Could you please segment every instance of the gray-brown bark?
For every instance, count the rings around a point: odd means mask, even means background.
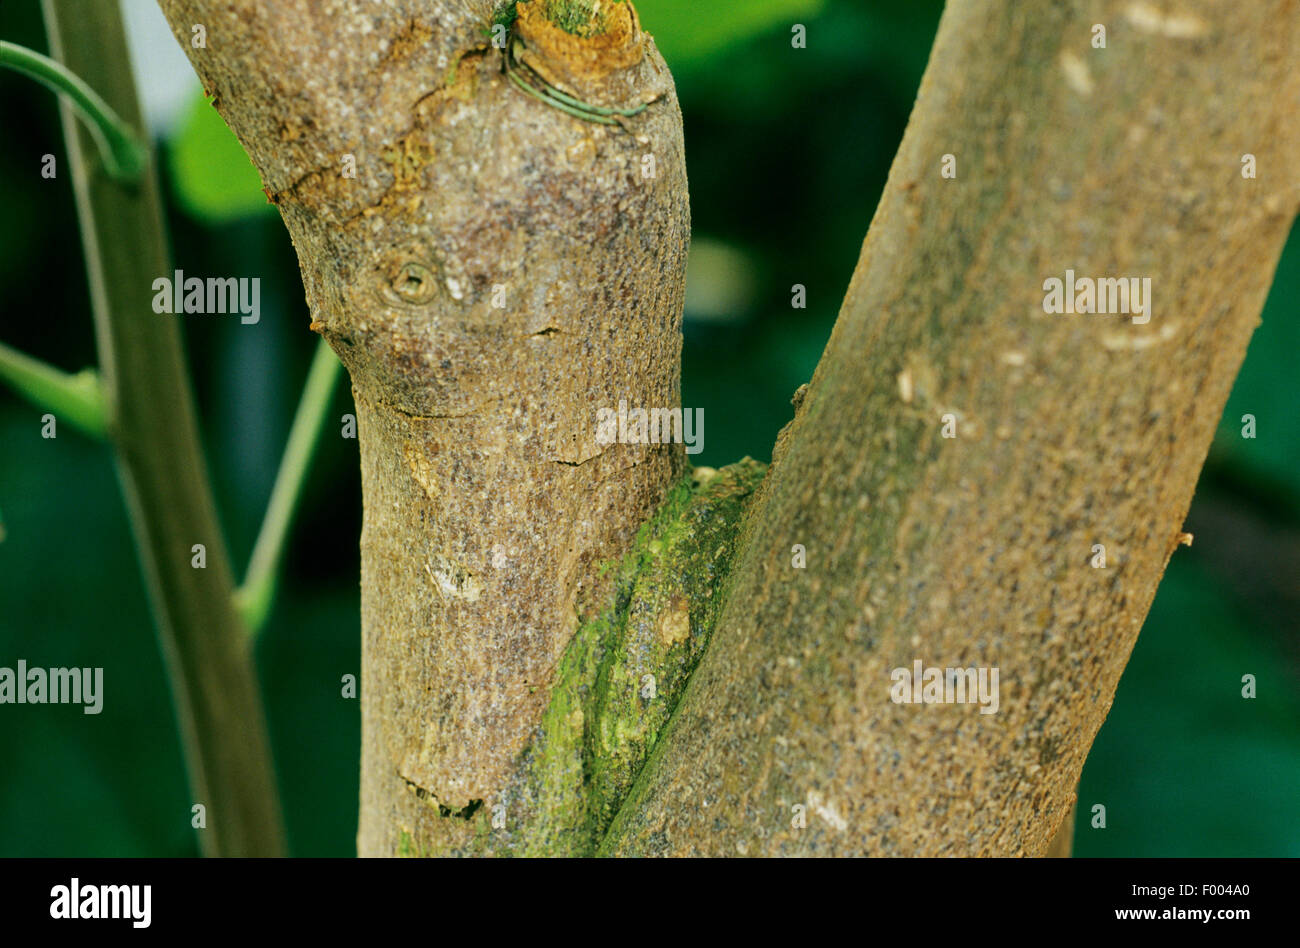
[[[169,20],[219,107],[254,159],[295,240],[315,328],[330,341],[351,374],[358,411],[365,512],[362,541],[363,759],[360,853],[397,852],[401,826],[417,827],[416,847],[435,846],[442,811],[465,812],[502,791],[544,708],[555,663],[576,629],[579,611],[602,590],[595,564],[618,556],[685,467],[680,447],[597,443],[596,408],[678,406],[681,307],[689,223],[680,117],[670,78],[651,40],[628,18],[588,41],[564,34],[523,10],[530,64],[577,98],[602,107],[648,108],[617,126],[575,118],[524,93],[501,73],[502,53],[488,44],[492,3],[414,0],[377,9],[328,11],[320,4],[163,0]],[[190,47],[191,25],[206,26],[207,49]],[[345,154],[355,157],[356,178],[344,177]]]
[[[1184,3],[1177,14],[1148,4],[954,2],[945,14],[929,71],[831,342],[750,513],[721,624],[673,720],[604,843],[611,853],[1042,854],[1064,824],[1080,769],[1173,548],[1204,456],[1296,208],[1297,4]],[[663,63],[647,42],[644,63],[593,68],[581,46],[538,39],[540,70],[590,103],[629,105],[662,96],[623,129],[590,125],[540,103],[508,84],[484,35],[490,3],[444,0],[327,17],[312,4],[162,0],[186,48],[191,22],[208,26],[209,50],[187,50],[260,169],[296,241],[314,321],[351,371],[359,411],[366,510],[363,540],[364,744],[361,853],[439,852],[509,784],[543,716],[573,697],[549,688],[580,612],[604,602],[595,562],[617,556],[681,468],[680,454],[594,443],[594,406],[676,404],[681,274],[688,228],[679,120]],[[890,671],[921,658],[928,666],[999,666],[1001,710],[892,704]],[[1070,269],[1087,276],[1152,278],[1152,320],[1044,313],[1044,280]],[[1259,179],[1241,178],[1241,154],[1257,156]],[[343,153],[355,153],[358,178],[339,175]],[[1110,28],[1107,49],[1090,46],[1096,23]],[[791,568],[793,545],[807,547],[807,569]],[[1107,568],[1091,568],[1095,543],[1107,546]],[[957,178],[939,176],[944,154],[956,157]],[[952,414],[958,437],[941,438],[943,415]],[[492,308],[495,286],[505,286],[508,307]]]
[[[795,419],[778,446],[719,626],[657,754],[606,841],[613,853],[1042,855],[1073,802],[1077,778],[1178,538],[1199,471],[1297,209],[1300,180],[1300,3],[1181,2],[1177,5],[1000,1],[948,4],[920,93],[832,338]],[[891,669],[930,666],[1000,666],[1001,709],[987,716],[968,706],[896,704],[890,700]],[[1145,325],[1119,316],[1045,314],[1044,281],[1069,269],[1090,277],[1151,277],[1153,308]],[[791,545],[807,546],[807,569],[791,569]],[[1105,50],[1089,45],[1098,22],[1110,30]],[[1240,174],[1246,152],[1258,159],[1258,180]],[[942,155],[956,156],[957,178],[940,177]],[[940,437],[945,413],[955,415],[958,438]],[[1107,568],[1092,568],[1094,543],[1106,546]]]

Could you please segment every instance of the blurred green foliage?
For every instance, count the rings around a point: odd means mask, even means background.
[[[1114,707],[1092,751],[1081,781],[1075,852],[1085,856],[1300,856],[1300,821],[1296,816],[1300,787],[1300,704],[1295,689],[1296,664],[1282,661],[1277,648],[1255,627],[1259,619],[1225,589],[1222,580],[1197,560],[1176,558],[1168,571],[1120,685]],[[1259,695],[1253,700],[1242,699],[1242,676],[1254,674]],[[1092,807],[1106,806],[1106,829],[1092,829]]]
[[[941,9],[939,0],[863,3],[858,0],[639,0],[641,18],[674,69],[684,112],[694,228],[705,253],[692,262],[693,299],[709,301],[686,316],[683,404],[707,409],[706,450],[694,462],[719,466],[746,454],[766,460],[776,433],[792,414],[789,397],[811,374],[827,339],[913,100]],[[1300,855],[1300,650],[1300,417],[1293,360],[1300,344],[1300,239],[1293,234],[1187,521],[1196,543],[1176,553],[1084,772],[1075,841],[1080,855]],[[0,391],[0,500],[8,535],[0,544],[0,664],[103,665],[106,695],[103,714],[88,717],[74,707],[0,707],[0,855],[191,855],[197,852],[170,702],[109,451],[64,429],[53,441],[40,439],[39,412]],[[185,327],[213,475],[235,568],[242,570],[259,523],[314,344],[289,237],[265,200],[257,174],[211,107],[196,97],[194,109],[165,152],[173,255],[183,270],[261,276],[264,317],[255,328],[193,319]],[[360,759],[358,703],[341,698],[341,676],[359,673],[359,489],[355,443],[326,434],[287,553],[286,584],[257,655],[294,854],[353,853]],[[10,130],[0,158],[6,213],[0,225],[0,338],[67,370],[95,362],[69,179],[39,179],[41,154],[65,155],[51,97],[0,73],[0,126]],[[0,3],[0,37],[43,49],[35,2]],[[807,286],[808,309],[790,309],[790,286]],[[790,26],[807,25],[808,49],[792,49]],[[1258,438],[1242,440],[1240,416],[1256,415]],[[1244,674],[1257,675],[1259,698],[1240,698]],[[1107,806],[1107,829],[1090,828],[1090,807]],[[331,417],[351,410],[348,393],[340,390]]]
[[[678,80],[719,52],[740,47],[753,38],[777,31],[788,37],[792,24],[806,21],[824,10],[824,0],[749,0],[742,4],[716,4],[712,7],[697,0],[644,0],[636,5],[643,29],[651,33]]]
[[[1212,458],[1216,465],[1241,471],[1247,477],[1278,484],[1282,495],[1288,496],[1293,504],[1300,499],[1300,405],[1297,400],[1296,361],[1300,351],[1300,321],[1297,317],[1297,303],[1300,299],[1300,252],[1294,230],[1274,279],[1262,324],[1258,327],[1250,344],[1247,369],[1237,379],[1217,432]],[[1256,421],[1256,438],[1241,438],[1243,415],[1254,414]],[[1300,514],[1300,507],[1291,506],[1292,514]]]
[[[251,215],[273,214],[274,210],[262,190],[261,178],[237,139],[207,98],[199,94],[194,99],[179,131],[167,145],[166,151],[175,199],[186,212],[200,219],[220,223]]]

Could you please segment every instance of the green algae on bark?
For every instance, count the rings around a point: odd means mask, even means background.
[[[674,487],[660,511],[642,528],[631,551],[618,567],[613,606],[582,625],[561,661],[539,739],[527,752],[525,793],[538,822],[525,847],[528,852],[584,854],[592,852],[617,811],[663,729],[710,638],[721,605],[743,514],[766,469],[748,458],[711,475],[704,471]]]
[[[531,855],[592,855],[671,716],[691,674],[707,646],[722,604],[741,522],[766,469],[763,464],[747,459],[717,471],[699,469],[672,488],[659,511],[641,527],[631,550],[619,561],[604,565],[615,574],[607,605],[584,620],[558,663],[550,699],[533,740],[522,755],[513,781],[498,799],[489,801],[467,821],[439,821],[439,839],[424,841],[403,832],[403,853]]]

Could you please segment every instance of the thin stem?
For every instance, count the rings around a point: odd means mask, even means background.
[[[634,117],[645,111],[648,106],[644,104],[630,109],[608,108],[594,105],[566,94],[554,86],[547,84],[546,89],[546,94],[557,100],[601,116],[613,116]]]
[[[235,593],[237,606],[251,634],[255,636],[264,626],[274,599],[285,540],[295,512],[310,463],[320,439],[332,394],[342,366],[326,342],[322,339],[318,344],[299,405],[293,421],[282,460],[243,584]]]
[[[78,124],[68,100],[61,99],[60,109],[87,268],[100,366],[113,416],[112,433],[119,475],[170,682],[190,783],[191,803],[205,806],[206,827],[197,831],[201,850],[208,855],[263,856],[283,854],[284,846],[275,775],[246,633],[234,602],[234,584],[208,476],[177,318],[160,317],[152,310],[153,280],[171,272],[156,176],[147,165],[138,186],[127,188],[108,180],[94,158],[91,135]],[[140,115],[118,3],[65,4],[43,0],[52,53],[96,88],[118,113],[138,126]],[[197,569],[192,560],[195,545],[206,549],[206,566]],[[188,807],[170,818],[191,823]]]
[[[506,52],[504,59],[505,70],[512,80],[523,89],[547,104],[587,121],[611,125],[619,124],[613,116],[633,117],[645,111],[648,106],[643,104],[631,109],[608,108],[592,104],[565,93],[547,81],[526,64],[517,61],[517,50],[522,44],[517,40]],[[514,66],[518,65],[541,85],[540,89],[517,74]]]
[[[0,378],[16,392],[36,406],[47,410],[89,436],[101,440],[108,435],[107,413],[103,390],[98,373],[90,368],[74,374],[65,372],[0,343]]]
[[[513,69],[507,67],[507,76],[524,91],[550,106],[582,120],[598,124],[613,125],[618,124],[615,120],[586,112],[549,97],[541,91],[536,89],[519,76]]]
[[[0,40],[0,65],[6,66],[35,79],[54,91],[67,96],[94,137],[104,161],[107,172],[116,180],[124,182],[138,181],[146,164],[146,150],[129,127],[107,103],[82,79],[62,64],[25,47]]]

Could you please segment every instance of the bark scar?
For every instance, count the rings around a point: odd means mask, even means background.
[[[451,808],[440,803],[436,795],[398,772],[398,776],[404,783],[407,789],[418,799],[430,806],[436,808],[442,818],[456,818],[468,820],[481,808],[484,802],[482,799],[472,799],[465,807],[458,809]]]

